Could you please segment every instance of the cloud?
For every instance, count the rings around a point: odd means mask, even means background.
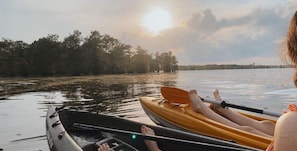
[[[189,29],[190,28],[200,31],[199,30],[201,31],[201,29],[206,29],[202,32],[211,31],[209,32],[216,30],[220,25],[220,21],[217,21],[216,17],[213,15],[210,9],[207,9],[201,13],[197,13],[193,14],[191,18],[187,21],[186,25]]]
[[[245,64],[250,59],[250,63],[260,63],[273,64],[279,61],[278,54],[278,50],[279,41],[284,39],[292,12],[288,16],[281,9],[270,9],[254,8],[248,13],[240,16],[238,13],[236,17],[229,17],[218,19],[211,9],[207,9],[201,12],[193,13],[190,18],[184,21],[183,26],[178,27],[166,31],[157,37],[147,37],[146,35],[138,34],[134,39],[130,37],[130,42],[133,43],[138,44],[154,52],[157,51],[173,51],[182,64],[204,64],[228,62],[240,63],[240,60],[244,60]]]

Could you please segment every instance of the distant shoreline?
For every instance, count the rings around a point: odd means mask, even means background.
[[[226,69],[253,69],[270,68],[292,68],[295,66],[289,65],[257,65],[253,64],[247,65],[227,64],[220,64],[222,65],[214,64],[209,64],[205,65],[180,65],[178,66],[178,70],[209,70]]]

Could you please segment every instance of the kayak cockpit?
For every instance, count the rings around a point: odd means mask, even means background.
[[[98,130],[99,129],[92,129],[81,126],[86,124],[74,123],[73,122],[72,130],[69,130],[69,132],[71,136],[78,144],[83,150],[84,151],[97,151],[99,145],[104,144],[106,144],[105,143],[109,145],[111,149],[111,151],[138,151],[137,149],[130,145],[124,142],[119,139],[115,138],[112,134]],[[90,126],[92,125],[87,125]]]
[[[77,116],[73,116],[75,115],[71,113],[77,113],[75,112],[69,112],[65,110],[53,109],[49,109],[46,122],[47,133],[48,143],[51,151],[73,150],[74,151],[97,151],[99,145],[106,143],[111,147],[111,151],[137,151],[139,150],[121,140],[117,138],[112,134],[96,129],[92,129],[81,126],[82,125],[88,125],[86,124],[81,124],[76,121],[80,121],[83,123],[87,123],[87,120],[82,120]],[[95,118],[93,122],[98,122]],[[92,117],[91,120],[92,122]]]

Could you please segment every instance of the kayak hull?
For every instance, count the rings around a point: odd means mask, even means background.
[[[185,131],[192,132],[209,136],[244,145],[260,149],[266,149],[269,144],[273,141],[269,138],[245,132],[222,124],[207,118],[200,114],[193,111],[191,105],[182,105],[172,104],[168,102],[158,98],[150,97],[141,97],[140,102],[143,108],[146,113],[156,124]],[[260,120],[270,120],[274,122],[274,120],[256,116],[255,115],[245,114],[250,117]]]
[[[111,146],[114,151],[126,150],[129,151],[146,151],[147,149],[144,140],[146,138],[139,136],[132,136],[135,134],[141,134],[140,127],[145,124],[114,116],[97,113],[93,113],[69,109],[60,109],[49,108],[46,119],[46,126],[48,143],[51,151],[64,151],[62,150],[80,151],[85,150],[96,151],[99,145],[103,143],[107,143],[111,145],[116,144],[121,144],[116,146]],[[196,134],[194,134],[169,128],[149,125],[148,126],[154,130],[157,135],[162,138],[158,138],[157,142],[161,150],[180,150],[195,151],[199,150],[203,151],[210,150],[214,151],[241,150],[255,150],[257,149],[245,147],[237,144],[227,142],[217,139]],[[90,127],[94,127],[94,129],[80,127],[80,125],[86,125]],[[104,128],[106,129],[99,129]]]

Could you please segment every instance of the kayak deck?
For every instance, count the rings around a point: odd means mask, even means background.
[[[261,149],[266,149],[269,144],[273,141],[269,138],[253,134],[230,127],[212,120],[208,118],[203,115],[193,111],[191,105],[186,105],[172,104],[159,98],[149,97],[141,97],[140,102],[144,110],[147,114],[156,124],[178,129],[205,135],[230,141],[240,144]],[[247,114],[242,114],[252,118],[260,120],[269,120],[275,122],[275,120],[270,119]]]

